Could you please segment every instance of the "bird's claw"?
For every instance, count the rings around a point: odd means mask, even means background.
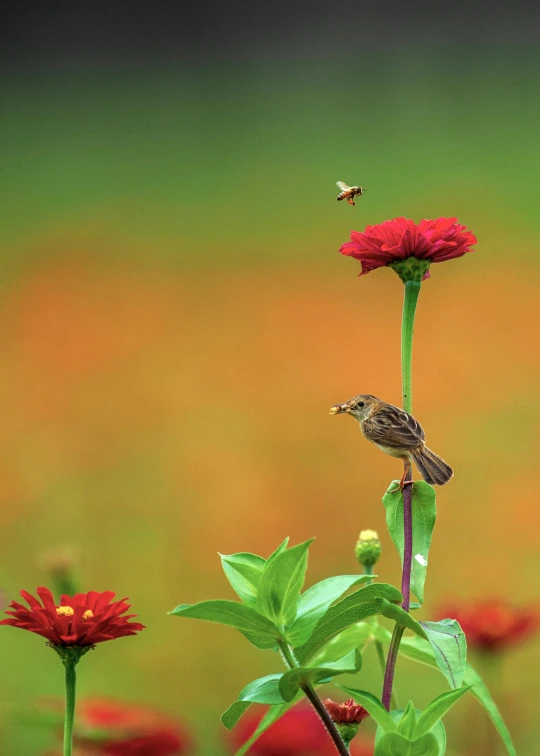
[[[412,485],[414,481],[410,480],[406,481],[401,480],[396,487],[390,490],[389,489],[389,493],[397,493],[399,490],[402,494],[404,489],[406,485]]]

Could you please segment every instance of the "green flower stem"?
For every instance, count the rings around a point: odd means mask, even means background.
[[[383,646],[381,642],[376,640],[374,643],[378,660],[383,677],[385,673],[386,663]],[[394,694],[392,694],[393,705],[397,708],[394,698]]]
[[[77,662],[71,658],[67,658],[63,661],[65,669],[65,711],[63,756],[72,756],[73,732],[76,692],[76,672],[75,668]]]
[[[403,408],[407,413],[412,413],[412,346],[416,308],[421,285],[421,281],[409,280],[405,282],[405,290],[402,320],[401,353]],[[404,504],[404,555],[402,581],[402,592],[404,596],[403,608],[409,612],[410,598],[410,587],[412,564],[412,485],[406,485],[403,492]],[[405,480],[407,482],[413,479],[410,471]]]
[[[402,391],[402,405],[405,412],[412,413],[412,348],[415,314],[422,280],[406,280],[402,319],[401,349]],[[410,607],[410,588],[412,565],[413,532],[412,527],[412,485],[406,485],[403,492],[404,508],[404,552],[402,578],[403,608],[408,612]],[[395,625],[390,646],[387,657],[382,697],[382,702],[389,711],[391,701],[394,676],[399,647],[405,628],[399,625]],[[405,479],[406,482],[412,480],[412,474],[410,470]]]
[[[405,293],[402,317],[401,352],[402,385],[403,401],[403,408],[407,413],[412,413],[412,347],[415,313],[421,285],[419,281],[410,280],[405,282]]]
[[[278,646],[280,650],[284,660],[287,666],[291,669],[295,668],[299,666],[295,658],[292,650],[290,646],[284,641],[279,641]]]
[[[309,682],[300,687],[308,699],[319,716],[333,741],[340,756],[350,756],[349,750],[345,744],[323,703],[317,695],[314,688]],[[285,641],[279,641],[278,645],[282,655],[288,667],[292,669],[299,666],[290,647]]]
[[[363,571],[365,576],[370,576],[374,575],[373,566],[374,568],[373,564],[367,563],[364,566],[364,567]],[[365,584],[369,585],[373,582],[371,581]]]

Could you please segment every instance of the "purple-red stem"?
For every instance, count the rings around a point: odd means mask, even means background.
[[[412,484],[404,485],[403,494],[404,516],[404,549],[402,579],[402,592],[404,599],[401,607],[408,612],[410,608],[410,589],[412,565],[413,536],[412,519]],[[395,624],[393,633],[388,653],[383,685],[382,702],[386,709],[390,710],[392,692],[396,663],[401,639],[405,629],[402,625]],[[412,481],[412,472],[410,469],[404,481]]]
[[[340,756],[350,756],[349,751],[324,705],[317,695],[312,686],[308,685],[301,688],[314,708],[328,732]]]
[[[350,756],[349,751],[322,701],[321,701],[310,682],[300,687],[319,716],[334,744],[340,756]],[[284,641],[280,641],[278,645],[280,649],[284,660],[289,669],[293,669],[298,668],[298,664],[291,647]]]
[[[400,642],[405,629],[404,626],[395,624],[393,633],[387,657],[382,696],[381,701],[389,712],[391,701],[394,675]]]
[[[412,514],[412,493],[413,485],[405,485],[403,492],[404,520],[404,549],[402,579],[402,592],[404,599],[401,607],[408,612],[410,608],[410,590],[412,566],[413,537]],[[407,481],[411,481],[413,477],[410,470],[405,479]]]

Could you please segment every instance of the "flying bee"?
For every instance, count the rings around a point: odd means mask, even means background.
[[[361,186],[352,186],[352,187],[341,181],[337,181],[337,185],[340,190],[340,193],[337,197],[337,201],[342,201],[340,200],[346,199],[349,204],[355,206],[354,197],[357,196],[361,196],[364,190]]]

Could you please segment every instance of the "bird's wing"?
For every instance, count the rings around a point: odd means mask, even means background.
[[[419,423],[409,414],[403,410],[392,405],[385,405],[364,421],[362,429],[365,436],[371,441],[380,445],[398,449],[415,447],[424,440],[425,434]]]

